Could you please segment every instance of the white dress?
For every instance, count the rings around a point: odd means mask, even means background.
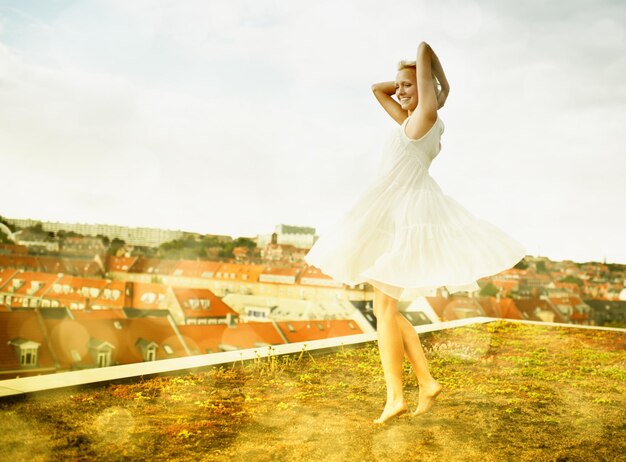
[[[352,286],[366,281],[397,300],[412,300],[420,296],[432,294],[433,289],[444,286],[450,292],[478,290],[477,279],[495,274],[513,266],[525,256],[525,247],[494,225],[473,215],[454,199],[444,193],[428,171],[430,165],[441,149],[440,139],[445,127],[439,116],[431,129],[418,140],[410,139],[405,132],[406,120],[390,137],[386,143],[380,171],[373,183],[340,220],[328,228],[318,239],[305,257],[305,261],[338,281]]]

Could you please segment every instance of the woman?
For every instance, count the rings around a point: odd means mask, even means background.
[[[381,415],[373,422],[382,423],[407,411],[407,404],[403,396],[402,379],[403,354],[410,361],[419,385],[418,405],[412,415],[421,415],[431,408],[442,387],[431,375],[418,335],[407,319],[397,311],[398,300],[411,300],[431,293],[433,289],[444,286],[451,292],[478,290],[477,279],[495,274],[512,266],[524,257],[526,248],[495,226],[474,216],[454,199],[444,194],[427,169],[441,149],[440,139],[445,127],[437,114],[448,97],[449,85],[438,57],[427,43],[423,42],[418,46],[416,62],[400,62],[395,82],[385,82],[372,85],[374,95],[385,110],[400,126],[391,135],[385,147],[379,174],[373,184],[345,215],[317,240],[305,258],[307,263],[317,267],[336,280],[352,286],[366,281],[374,287],[374,314],[377,318],[377,337],[387,390],[386,403]]]

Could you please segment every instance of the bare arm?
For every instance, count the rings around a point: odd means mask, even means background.
[[[417,83],[418,87],[419,101],[415,111],[422,119],[435,120],[437,116],[437,111],[439,106],[433,80],[433,74],[435,74],[435,70],[433,66],[433,53],[431,47],[425,42],[421,42],[417,49],[416,70]],[[439,80],[439,75],[435,77]],[[443,82],[442,84],[442,93],[443,91]]]
[[[408,116],[407,112],[403,110],[398,102],[392,98],[396,91],[396,85],[394,81],[385,82],[377,83],[372,85],[372,90],[377,100],[385,110],[394,120],[401,125]]]
[[[416,72],[419,100],[416,108],[406,127],[406,131],[407,135],[414,139],[418,139],[429,131],[437,119],[437,111],[445,102],[449,90],[449,86],[440,62],[430,46],[425,42],[421,42],[417,48]],[[441,85],[441,91],[437,95],[435,82],[438,81]]]
[[[432,73],[441,86],[441,90],[437,97],[438,106],[440,109],[444,105],[446,100],[449,93],[450,87],[439,59],[430,46],[429,47],[431,54],[431,67]]]

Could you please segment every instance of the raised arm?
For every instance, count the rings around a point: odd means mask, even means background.
[[[407,111],[403,110],[398,102],[391,97],[396,93],[396,84],[393,80],[388,82],[377,83],[372,85],[372,90],[376,98],[384,109],[398,124],[402,124],[408,116]]]
[[[441,64],[437,56],[429,45],[425,42],[421,42],[418,46],[416,64],[416,73],[419,96],[419,103],[416,109],[423,117],[430,118],[436,118],[436,111],[444,105],[449,93],[449,85]],[[438,95],[435,90],[435,83],[438,81],[441,86],[441,90]]]
[[[441,86],[441,89],[437,96],[438,106],[440,109],[444,105],[450,90],[449,84],[446,77],[442,66],[437,55],[435,53],[429,45],[431,53],[431,65],[432,73],[435,78]]]

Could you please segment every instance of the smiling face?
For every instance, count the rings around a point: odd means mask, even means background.
[[[416,74],[415,68],[404,68],[397,72],[396,81],[396,95],[403,110],[412,111],[417,107],[418,101]]]

